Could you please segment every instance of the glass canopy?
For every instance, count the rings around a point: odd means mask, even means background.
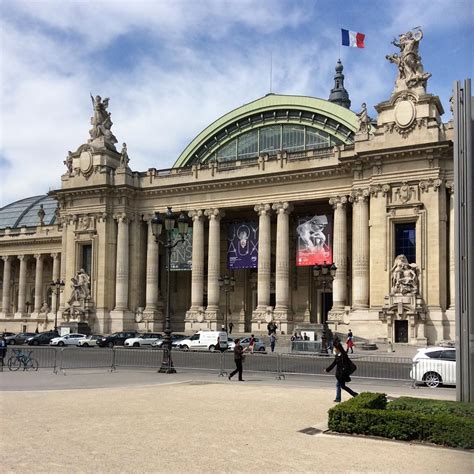
[[[209,158],[221,161],[231,161],[258,157],[261,153],[275,154],[282,149],[291,152],[303,151],[313,149],[328,148],[340,143],[335,138],[324,132],[315,128],[307,126],[287,124],[289,125],[272,125],[249,131],[237,137],[216,150]]]

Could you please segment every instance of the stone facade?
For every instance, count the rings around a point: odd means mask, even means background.
[[[228,272],[226,256],[229,224],[246,219],[258,222],[258,268],[230,271],[236,282],[230,293],[229,316],[235,331],[265,331],[268,321],[275,320],[283,332],[327,321],[333,329],[345,332],[349,326],[356,335],[372,340],[387,340],[420,344],[454,338],[453,173],[453,122],[442,123],[443,110],[439,98],[426,92],[427,75],[419,71],[420,81],[412,79],[413,87],[399,78],[390,99],[377,105],[377,119],[369,119],[365,106],[359,115],[329,101],[289,96],[269,95],[228,114],[200,134],[184,152],[173,169],[163,170],[131,171],[126,145],[120,154],[115,149],[110,128],[101,129],[98,116],[94,137],[68,156],[61,188],[49,194],[60,204],[57,223],[18,230],[4,229],[0,234],[0,273],[2,280],[0,324],[11,330],[50,328],[56,303],[48,293],[50,279],[60,278],[68,283],[83,265],[83,246],[91,246],[89,321],[95,332],[106,333],[123,329],[163,330],[166,287],[165,253],[152,234],[150,219],[156,211],[163,212],[169,207],[189,214],[192,227],[192,271],[171,272],[170,286],[172,330],[191,331],[203,328],[219,328],[224,324],[225,296],[219,285],[218,278]],[[335,140],[330,146],[290,150],[282,148],[246,159],[222,160],[204,156],[212,141],[226,140],[263,125],[297,123],[329,133]],[[322,288],[309,266],[296,266],[297,235],[295,231],[299,215],[332,215],[332,256],[338,269],[334,280]],[[392,269],[395,259],[395,225],[412,222],[416,231],[417,289],[405,295],[392,291]],[[72,291],[67,283],[57,305],[60,323]],[[45,300],[53,310],[44,316],[39,310]],[[407,321],[409,333],[404,337],[400,322]],[[321,313],[329,292],[333,303]],[[95,98],[96,109],[102,103]]]

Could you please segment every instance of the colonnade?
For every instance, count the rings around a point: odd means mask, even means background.
[[[28,261],[32,256],[35,260],[35,283],[33,316],[37,316],[40,312],[44,302],[44,290],[43,286],[44,278],[44,259],[51,256],[53,262],[52,271],[52,279],[57,280],[60,276],[60,253],[43,254],[38,253],[33,255],[29,255],[25,254],[4,256],[1,257],[4,263],[3,270],[3,280],[1,313],[3,317],[12,317],[12,311],[11,289],[13,284],[12,275],[12,265],[15,260],[19,260],[18,288],[18,302],[14,317],[22,317],[27,314],[27,265]],[[51,310],[56,310],[56,294],[52,292]]]

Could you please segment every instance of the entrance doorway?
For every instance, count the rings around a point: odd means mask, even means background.
[[[395,323],[395,342],[398,343],[408,343],[408,320],[396,320]]]

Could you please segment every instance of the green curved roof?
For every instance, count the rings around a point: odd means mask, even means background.
[[[357,127],[357,116],[354,112],[326,100],[313,97],[269,94],[263,97],[235,109],[216,120],[199,134],[194,139],[180,155],[173,167],[187,166],[193,163],[205,161],[211,152],[207,153],[202,149],[213,150],[222,145],[222,138],[234,137],[257,126],[268,125],[275,123],[294,123],[309,124],[314,127],[323,130],[344,143],[351,144]],[[253,121],[253,118],[261,116],[261,122]],[[228,127],[234,127],[233,131],[229,132]],[[280,114],[286,110],[286,117]],[[269,112],[275,115],[269,117]]]

